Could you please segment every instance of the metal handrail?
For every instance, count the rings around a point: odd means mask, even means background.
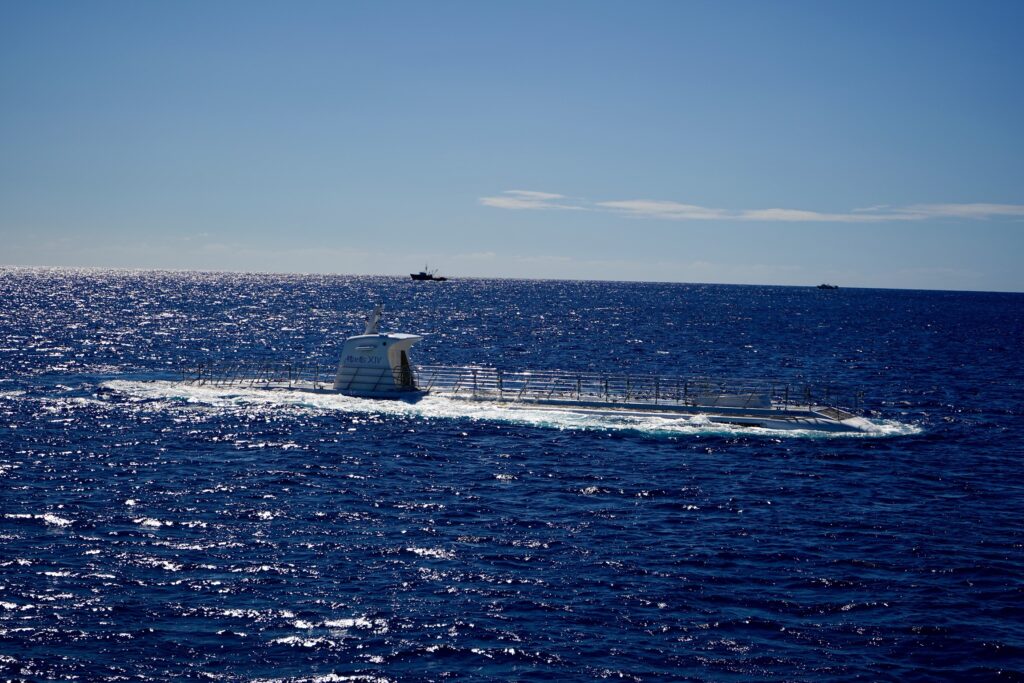
[[[421,365],[415,368],[382,368],[378,386],[390,376],[397,386],[419,391],[463,396],[468,394],[483,400],[511,401],[572,400],[591,403],[729,407],[745,408],[763,407],[766,397],[772,409],[787,410],[798,405],[839,408],[847,412],[859,410],[864,398],[861,391],[841,393],[830,385],[818,390],[799,383],[738,380],[726,381],[708,377],[677,377],[640,374],[550,370],[530,371],[506,371],[490,367]],[[330,362],[259,362],[252,365],[226,360],[220,363],[204,363],[181,372],[182,381],[200,385],[223,386],[273,387],[290,386],[320,390],[331,387],[335,380],[335,365]],[[850,397],[847,403],[840,400],[842,396]]]
[[[795,406],[789,394],[802,392],[806,402],[802,405],[840,407],[839,395],[831,385],[826,391],[815,392],[808,386],[800,386],[795,393],[790,383],[777,382],[728,381],[706,377],[687,378],[652,375],[549,370],[541,371],[513,372],[477,366],[443,366],[423,365],[417,369],[431,392],[457,394],[475,377],[473,396],[502,401],[557,400],[561,398],[590,402],[749,408],[768,407],[783,410]],[[853,393],[850,404],[855,411],[863,394]]]

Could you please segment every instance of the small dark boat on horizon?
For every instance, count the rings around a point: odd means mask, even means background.
[[[417,273],[411,273],[410,276],[413,281],[445,281],[449,278],[442,276],[438,276],[436,270],[430,270],[426,265],[424,270]]]

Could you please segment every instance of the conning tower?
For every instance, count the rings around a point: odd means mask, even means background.
[[[377,305],[373,312],[367,316],[364,334],[347,338],[343,345],[333,389],[338,392],[349,395],[378,398],[395,397],[418,391],[413,368],[410,362],[408,352],[422,337],[417,335],[398,333],[379,333],[379,326],[383,305]]]

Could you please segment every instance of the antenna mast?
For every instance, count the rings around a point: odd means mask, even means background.
[[[383,304],[377,304],[373,311],[366,316],[364,335],[379,334],[379,326],[382,315],[383,308]]]

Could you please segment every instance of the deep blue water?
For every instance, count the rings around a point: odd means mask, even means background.
[[[1024,295],[1006,294],[619,283],[468,280],[426,284],[388,278],[0,269],[0,677],[17,680],[417,681],[422,680],[1023,680],[1024,672]],[[427,401],[417,405],[180,385],[178,367],[204,359],[334,359],[341,339],[360,330],[363,313],[377,300],[387,302],[384,329],[425,333],[413,361],[443,364],[477,363],[510,369],[582,369],[826,380],[862,390],[878,435],[828,438],[685,425],[548,417]]]

